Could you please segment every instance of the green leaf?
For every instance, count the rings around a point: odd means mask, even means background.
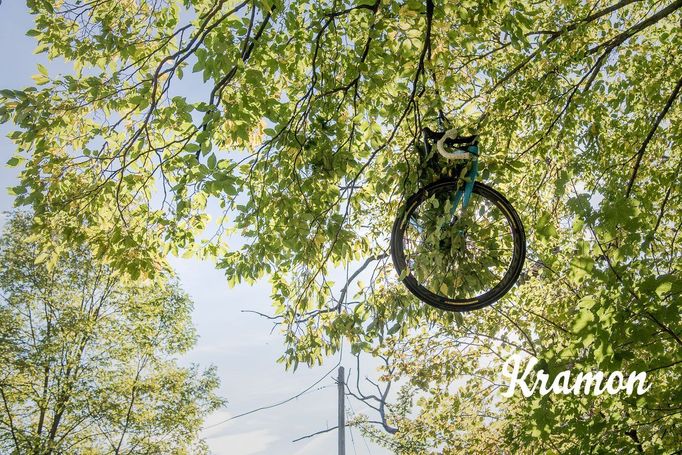
[[[19,157],[11,157],[7,162],[7,166],[10,167],[15,167],[19,165],[23,160],[23,158]]]
[[[191,153],[195,153],[200,150],[200,146],[198,144],[192,143],[187,143],[184,147],[183,149],[188,152]]]
[[[584,308],[586,309],[581,310],[577,318],[574,323],[573,328],[573,332],[577,334],[583,331],[587,327],[589,323],[595,321],[594,315],[589,308]]]
[[[34,81],[39,85],[44,85],[48,83],[50,81],[49,78],[42,74],[39,74],[31,76]]]
[[[11,195],[21,195],[26,193],[27,191],[25,186],[19,185],[20,186],[16,186],[9,188],[8,189],[8,193]]]

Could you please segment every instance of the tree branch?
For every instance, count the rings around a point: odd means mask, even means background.
[[[678,96],[682,87],[682,78],[680,78],[677,83],[673,91],[667,101],[664,107],[659,113],[653,125],[637,153],[637,158],[630,180],[629,180],[626,192],[626,199],[630,196],[634,182],[636,178],[644,154],[649,143],[653,137],[659,125],[668,112],[674,102]]]

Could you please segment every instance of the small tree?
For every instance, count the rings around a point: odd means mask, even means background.
[[[205,415],[220,406],[221,401],[215,394],[218,382],[214,367],[202,372],[195,367],[179,367],[173,356],[185,352],[193,346],[196,338],[191,322],[192,302],[170,276],[155,282],[127,282],[82,249],[74,249],[49,266],[42,262],[35,246],[24,234],[30,229],[30,219],[23,215],[13,215],[6,227],[0,242],[0,387],[0,452],[25,454],[98,453],[196,453],[206,448],[197,435]]]

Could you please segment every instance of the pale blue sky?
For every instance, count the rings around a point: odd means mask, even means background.
[[[242,313],[243,308],[269,313],[269,286],[264,282],[252,287],[244,286],[229,289],[224,275],[207,262],[172,259],[184,288],[196,302],[193,319],[200,337],[196,348],[180,361],[217,365],[221,383],[220,394],[229,401],[227,406],[207,420],[206,425],[213,425],[237,414],[282,401],[306,389],[333,367],[337,359],[329,359],[323,367],[311,369],[302,366],[294,373],[284,371],[282,366],[274,362],[283,350],[281,338],[277,333],[270,335],[271,323],[254,315]],[[334,382],[335,372],[308,393],[284,405],[215,426],[205,431],[205,436],[213,452],[218,455],[288,454],[311,455],[336,453],[336,433],[332,432],[293,444],[292,439],[336,425],[336,390]],[[34,55],[32,51],[36,44],[24,34],[31,26],[31,18],[23,0],[4,0],[0,6],[0,59],[4,66],[0,72],[0,88],[17,89],[32,84],[31,75],[37,73],[36,64],[43,63],[53,75],[70,70],[60,62],[48,62],[44,54]],[[388,454],[386,450],[365,441],[357,430],[347,433],[347,454]],[[11,128],[3,124],[0,128],[0,146],[3,165],[12,154],[12,144],[5,136]],[[16,179],[15,172],[4,167],[0,168],[0,181],[3,188],[11,186]],[[177,90],[190,98],[203,90],[185,80]],[[12,200],[4,189],[0,194],[0,211],[11,209]],[[348,355],[342,363],[348,368],[355,368],[354,359]],[[356,412],[363,411],[361,403],[351,403]]]

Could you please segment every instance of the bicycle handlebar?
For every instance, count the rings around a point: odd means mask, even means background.
[[[445,140],[445,143],[449,145],[460,145],[464,144],[469,145],[473,145],[477,144],[478,140],[478,135],[472,135],[470,136],[458,136],[454,138],[449,138]],[[439,141],[446,133],[444,132],[435,132],[427,127],[423,127],[423,132],[426,139],[435,142]]]

